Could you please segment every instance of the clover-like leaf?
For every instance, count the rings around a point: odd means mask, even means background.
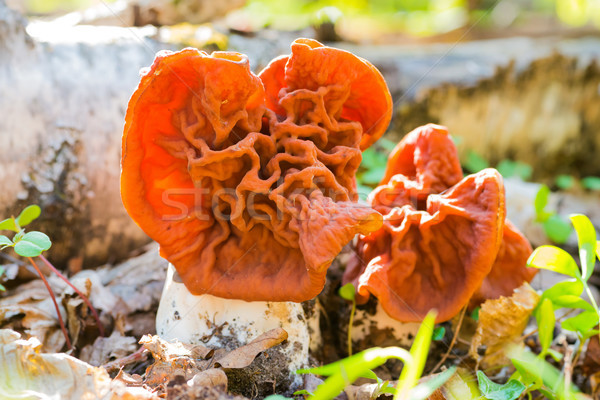
[[[576,278],[580,280],[580,272],[575,260],[571,257],[569,253],[564,250],[554,246],[543,245],[539,247],[532,253],[527,262],[527,266],[542,269],[546,269]]]
[[[489,400],[514,400],[520,397],[521,394],[525,391],[526,387],[520,382],[514,379],[510,380],[504,385],[497,384],[491,381],[480,369],[477,373],[479,388],[483,396]]]
[[[350,301],[354,301],[355,299],[355,288],[353,284],[352,283],[348,283],[340,288],[338,292],[340,296],[341,297],[346,300]]]
[[[579,251],[583,279],[587,281],[593,272],[596,258],[596,233],[593,225],[587,216],[580,214],[575,214],[570,217],[578,237]]]
[[[20,231],[19,230],[13,218],[7,218],[7,219],[0,221],[0,231],[3,230],[8,230],[16,232]]]
[[[36,205],[30,205],[23,210],[16,219],[17,226],[23,227],[27,225],[37,218],[38,218],[41,213],[40,207]]]
[[[27,233],[15,244],[14,249],[17,254],[24,257],[32,257],[39,256],[43,251],[48,250],[51,246],[51,242],[48,236],[41,232],[33,231]]]

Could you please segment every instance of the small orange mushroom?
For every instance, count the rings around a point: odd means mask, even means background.
[[[487,169],[464,179],[455,147],[445,127],[430,124],[412,131],[399,143],[390,156],[386,173],[380,185],[370,196],[372,207],[384,215],[383,228],[359,239],[357,256],[350,262],[343,281],[355,283],[360,301],[365,301],[371,293],[377,297],[388,314],[401,321],[420,321],[432,307],[438,310],[438,321],[449,320],[470,302],[475,305],[487,299],[509,294],[524,281],[531,281],[536,271],[525,266],[531,250],[528,240],[509,222],[505,222],[504,191],[501,177],[495,170]]]
[[[162,256],[173,264],[191,294],[209,294],[224,298],[252,301],[303,301],[315,297],[324,287],[327,268],[343,246],[358,233],[366,234],[381,227],[381,215],[372,209],[355,203],[355,173],[360,162],[363,137],[383,133],[381,124],[365,133],[362,124],[374,125],[361,112],[347,111],[366,103],[386,104],[389,93],[384,85],[374,93],[352,91],[342,85],[356,63],[363,66],[363,61],[340,50],[328,49],[328,59],[334,59],[337,51],[345,61],[353,57],[359,61],[328,73],[328,80],[321,85],[295,89],[286,86],[286,96],[273,98],[274,86],[289,81],[288,69],[274,68],[258,77],[250,71],[247,57],[239,53],[215,52],[211,55],[190,48],[175,53],[166,52],[159,55],[130,100],[123,139],[121,187],[123,203],[131,216],[146,233],[160,244]],[[307,82],[316,82],[320,72],[313,67],[322,60],[321,53],[301,52],[302,70]],[[381,111],[382,121],[389,121],[392,106]],[[295,60],[298,46],[294,43],[290,60]],[[271,66],[281,64],[277,59]]]

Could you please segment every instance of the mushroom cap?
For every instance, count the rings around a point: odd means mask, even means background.
[[[352,260],[344,276],[344,282],[354,281],[360,301],[366,301],[370,293],[374,293],[391,316],[402,321],[419,321],[431,307],[439,310],[438,322],[454,317],[470,300],[471,307],[487,299],[509,294],[524,281],[530,281],[536,273],[536,269],[526,268],[526,261],[532,250],[527,240],[504,216],[504,191],[501,176],[494,170],[486,170],[463,179],[457,151],[445,127],[429,124],[407,134],[391,153],[386,172],[381,184],[370,196],[371,205],[384,215],[384,228],[358,241],[358,256]],[[467,189],[456,192],[457,187],[476,189],[476,182],[487,182],[482,193],[487,194],[471,201],[456,193],[470,194]],[[432,204],[453,204],[444,218],[432,215]],[[465,222],[459,219],[465,217],[473,223],[482,225],[466,229],[466,232],[481,232],[473,235],[465,235]],[[480,254],[483,248],[488,254]],[[447,257],[440,263],[440,257]]]
[[[525,282],[530,282],[538,272],[537,268],[526,267],[527,261],[533,250],[527,238],[507,219],[504,226],[502,242],[494,263],[490,272],[483,281],[480,287],[473,296],[470,301],[470,306],[473,308],[488,299],[495,299],[503,296],[508,297],[512,295],[515,288],[519,287]]]
[[[250,71],[247,57],[238,53],[215,52],[211,55],[191,48],[177,52],[160,52],[152,66],[144,75],[129,104],[123,138],[121,189],[123,202],[130,215],[149,236],[160,244],[161,255],[171,262],[192,294],[210,294],[221,297],[251,301],[303,301],[315,297],[323,288],[327,268],[343,246],[358,233],[365,234],[381,227],[382,216],[371,208],[354,204],[354,173],[362,157],[356,139],[362,134],[361,125],[355,122],[343,123],[318,131],[319,135],[298,138],[297,132],[318,130],[308,121],[279,121],[275,113],[265,108],[265,94],[262,81]],[[319,107],[313,95],[301,98],[303,108]],[[293,107],[294,96],[287,102]]]
[[[362,136],[360,140],[360,149],[364,150],[381,137],[387,128],[391,119],[393,108],[392,99],[384,79],[380,72],[369,62],[346,51],[325,46],[313,39],[297,39],[292,43],[292,55],[275,58],[259,75],[265,86],[267,107],[281,115],[285,113],[280,101],[286,94],[301,89],[315,91],[323,87],[336,87],[336,91],[342,93],[342,97],[336,96],[336,107],[330,108],[331,119],[359,122],[362,126]]]
[[[359,296],[364,302],[371,293],[378,298],[385,311],[392,317],[401,321],[421,321],[430,309],[438,310],[438,321],[445,321],[456,315],[468,301],[490,271],[501,242],[504,213],[504,197],[501,176],[494,170],[488,169],[465,178],[443,194],[429,194],[424,208],[412,201],[416,198],[413,183],[401,175],[394,176],[389,183],[377,188],[371,195],[371,202],[374,208],[384,215],[384,224],[380,230],[360,239],[357,256],[346,272],[344,280],[354,282]]]

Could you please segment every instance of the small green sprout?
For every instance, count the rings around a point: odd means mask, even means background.
[[[594,269],[595,263],[600,251],[600,242],[596,242],[596,232],[590,220],[585,215],[571,215],[571,221],[577,234],[581,269],[570,254],[556,246],[541,246],[534,251],[527,262],[528,266],[553,271],[567,276],[571,278],[558,283],[543,292],[539,303],[535,311],[535,315],[538,322],[540,342],[542,346],[541,358],[549,354],[549,348],[552,341],[555,321],[554,311],[559,308],[580,309],[581,313],[562,322],[562,328],[577,333],[581,341],[581,346],[590,337],[599,333],[595,328],[600,320],[600,311],[588,283]],[[589,302],[580,297],[584,291],[589,296]]]
[[[104,329],[97,312],[87,297],[78,289],[41,254],[52,247],[52,243],[49,237],[44,233],[37,231],[32,231],[26,232],[25,227],[38,218],[41,214],[41,210],[39,206],[35,205],[31,205],[22,210],[18,217],[11,217],[4,220],[0,221],[0,231],[10,231],[14,232],[12,239],[5,235],[0,235],[0,250],[11,248],[20,256],[28,259],[44,283],[53,301],[58,320],[64,335],[67,346],[71,348],[71,342],[63,321],[55,296],[48,282],[36,263],[33,261],[33,257],[39,257],[45,265],[55,273],[81,297],[92,313],[95,319],[101,336],[104,336]],[[0,285],[0,290],[5,290],[4,286]]]

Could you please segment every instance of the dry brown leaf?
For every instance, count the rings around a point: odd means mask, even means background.
[[[38,339],[34,338],[23,340],[18,332],[2,328],[0,332],[0,392],[0,399],[33,399],[46,398],[77,399],[108,399],[115,400],[138,399],[157,399],[155,395],[140,388],[129,388],[119,381],[112,381],[106,371],[102,368],[94,367],[82,361],[63,353],[40,353],[41,343]]]
[[[98,337],[93,344],[85,346],[81,351],[79,357],[81,360],[96,366],[100,366],[116,359],[124,358],[137,350],[137,342],[135,338],[130,336],[124,336],[116,330],[108,337]]]
[[[258,354],[278,344],[287,339],[287,332],[279,328],[268,331],[248,344],[230,352],[224,351],[213,352],[212,350],[200,345],[194,346],[181,343],[177,341],[173,342],[166,341],[155,335],[151,336],[147,335],[140,340],[141,344],[152,353],[155,361],[146,371],[145,384],[154,387],[168,383],[177,377],[181,377],[186,381],[191,379],[198,374],[215,366],[219,366],[224,369],[243,368],[251,364]]]
[[[10,292],[10,296],[0,299],[0,321],[3,327],[22,332],[28,337],[37,337],[43,345],[43,351],[52,352],[60,351],[63,347],[65,343],[65,339],[59,327],[55,309],[47,291],[44,286],[42,281],[38,280],[27,284],[21,285],[17,289]],[[66,312],[60,303],[59,304],[63,318],[66,316]]]
[[[505,364],[509,362],[504,352],[506,346],[517,341],[525,328],[532,312],[539,301],[539,295],[529,284],[525,283],[515,290],[512,296],[489,300],[483,303],[479,312],[479,319],[477,328],[472,340],[469,355],[480,362],[484,369]],[[478,350],[482,345],[486,349],[483,358],[479,356]]]
[[[152,353],[155,361],[146,371],[146,376],[145,383],[153,387],[167,383],[177,376],[182,376],[185,380],[189,380],[195,375],[206,369],[210,366],[211,362],[203,359],[211,354],[211,350],[203,346],[194,346],[182,343],[177,341],[171,342],[166,341],[155,335],[146,335],[138,342]]]
[[[222,369],[216,368],[211,368],[195,375],[187,384],[191,387],[195,386],[202,387],[209,387],[222,386],[226,391],[227,385],[227,377],[225,373]]]
[[[216,359],[215,363],[226,369],[233,368],[244,368],[251,364],[258,354],[286,340],[288,336],[287,332],[281,328],[277,328],[268,331],[258,337],[249,343],[224,355],[223,357]]]

